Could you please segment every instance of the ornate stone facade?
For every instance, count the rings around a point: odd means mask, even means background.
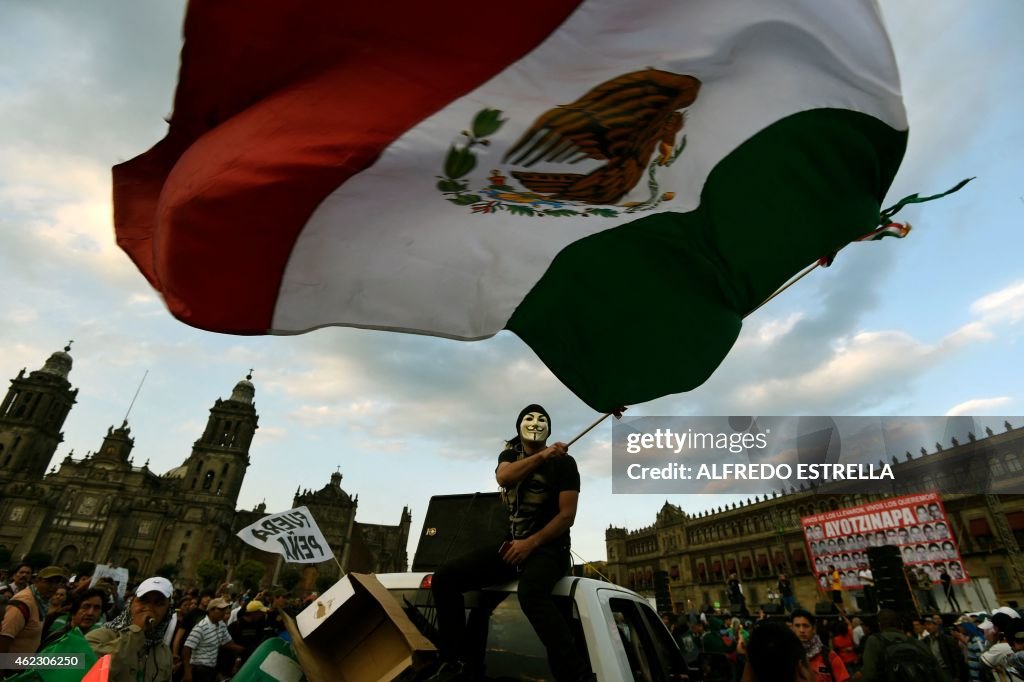
[[[1005,432],[985,434],[945,449],[937,443],[933,453],[914,457],[908,452],[902,461],[891,461],[898,486],[872,482],[862,493],[839,492],[829,485],[754,498],[691,516],[666,500],[651,526],[635,530],[611,527],[605,531],[609,579],[653,597],[658,573],[667,574],[670,599],[676,609],[685,609],[689,599],[698,607],[717,602],[728,606],[724,585],[729,573],[735,570],[743,582],[749,607],[778,600],[771,598],[780,571],[790,576],[799,603],[812,606],[821,598],[809,564],[800,519],[817,513],[859,505],[884,498],[929,490],[957,490],[957,482],[970,480],[977,471],[991,472],[991,494],[969,492],[942,494],[947,516],[970,577],[988,578],[1001,601],[1024,600],[1024,495],[1005,492],[1024,490],[1024,430],[1005,423]]]
[[[147,463],[136,467],[131,454],[135,445],[128,422],[108,429],[98,450],[78,460],[70,454],[46,473],[63,435],[61,429],[78,393],[67,380],[73,363],[68,348],[53,354],[39,371],[18,373],[0,407],[0,549],[6,548],[15,559],[34,551],[50,554],[57,563],[73,566],[82,560],[126,566],[134,576],[151,574],[163,566],[174,565],[180,578],[191,579],[199,562],[212,557],[231,565],[244,558],[256,558],[271,567],[264,578],[273,579],[278,568],[276,557],[247,548],[234,534],[266,513],[264,509],[235,510],[249,460],[249,448],[258,426],[254,386],[248,377],[237,383],[229,398],[215,400],[203,433],[182,465],[162,474],[151,471]],[[329,485],[317,492],[296,493],[294,504],[309,506],[345,570],[374,571],[406,571],[405,549],[412,517],[404,508],[397,526],[364,525],[355,521],[357,502],[340,488],[341,473],[335,473]],[[336,576],[337,566],[323,564],[320,570]]]

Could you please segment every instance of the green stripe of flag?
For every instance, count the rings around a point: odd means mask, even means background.
[[[691,212],[653,215],[585,238],[566,247],[516,310],[506,327],[522,338],[564,383],[594,409],[603,411],[693,389],[704,382],[724,358],[739,334],[742,318],[802,268],[866,234],[877,226],[881,205],[904,152],[907,135],[867,115],[846,110],[824,109],[796,113],[757,133],[715,167],[702,190],[700,207]]]

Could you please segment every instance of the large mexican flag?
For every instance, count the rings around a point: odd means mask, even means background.
[[[872,230],[906,144],[906,121],[893,54],[876,5],[872,0],[533,0],[515,3],[369,3],[191,0],[186,21],[180,80],[167,137],[151,150],[113,170],[117,239],[180,319],[196,327],[238,334],[297,333],[332,324],[468,339],[484,339],[506,328],[520,336],[570,389],[599,411],[691,389],[706,381],[734,343],[743,317],[800,269]]]

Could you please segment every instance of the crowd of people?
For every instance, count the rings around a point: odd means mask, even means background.
[[[1006,605],[989,614],[979,612],[944,618],[941,614],[907,617],[884,608],[875,615],[849,618],[843,613],[823,618],[798,607],[782,618],[771,617],[761,610],[749,621],[712,609],[680,615],[666,613],[662,616],[686,660],[691,680],[709,682],[843,682],[850,679],[865,682],[1007,682],[1024,679],[1024,620],[1016,610]]]
[[[111,682],[217,682],[230,679],[265,640],[275,637],[288,638],[282,614],[295,615],[304,605],[283,589],[264,591],[243,591],[228,583],[215,590],[185,592],[174,587],[168,579],[156,575],[126,587],[123,597],[111,578],[92,579],[89,575],[71,576],[65,567],[49,566],[35,572],[29,564],[20,564],[8,572],[10,583],[1,583],[0,653],[29,654],[40,652],[83,653],[87,662],[111,654]],[[0,669],[0,678],[19,672]]]

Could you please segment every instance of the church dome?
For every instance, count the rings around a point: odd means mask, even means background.
[[[231,401],[240,402],[247,404],[252,404],[255,393],[255,388],[253,383],[251,382],[252,374],[250,373],[242,380],[235,385],[230,398]]]
[[[43,373],[52,375],[67,379],[72,367],[73,362],[69,352],[71,348],[69,343],[62,351],[58,351],[52,354],[47,360],[44,365],[39,371]]]
[[[187,476],[188,470],[188,465],[181,465],[181,466],[174,468],[167,472],[164,476],[167,478],[183,479]]]

